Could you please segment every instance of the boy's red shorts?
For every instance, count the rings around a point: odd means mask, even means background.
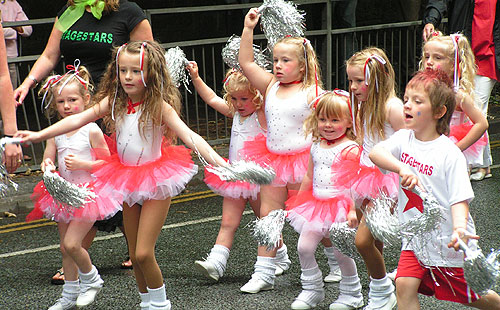
[[[434,295],[437,299],[455,302],[465,304],[472,303],[481,297],[473,292],[465,281],[463,268],[449,267],[424,267],[418,260],[413,251],[402,251],[400,257],[398,265],[396,279],[400,277],[411,277],[421,279],[421,283],[418,290],[419,293],[430,296]]]

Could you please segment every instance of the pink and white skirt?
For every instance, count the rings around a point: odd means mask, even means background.
[[[197,172],[198,168],[191,159],[191,151],[183,146],[172,146],[164,142],[162,146],[161,157],[154,161],[138,166],[129,166],[122,163],[116,153],[105,159],[105,163],[96,168],[93,174],[96,178],[96,186],[99,190],[95,194],[105,193],[113,196],[113,198],[121,202],[124,202],[131,206],[135,204],[141,204],[146,200],[163,200],[178,195]]]
[[[343,222],[347,220],[347,214],[353,204],[352,199],[344,195],[340,195],[329,199],[322,199],[315,197],[312,190],[298,192],[297,195],[292,196],[285,202],[287,213],[287,219],[292,227],[299,233],[303,231],[313,231],[328,237],[330,226],[336,222]]]
[[[26,220],[27,222],[41,218],[44,216],[57,222],[81,221],[90,222],[94,222],[98,220],[104,220],[110,218],[122,209],[120,204],[109,195],[96,195],[93,201],[89,202],[78,208],[64,205],[54,200],[47,190],[42,180],[35,187],[31,196],[31,198],[34,203],[34,209],[27,215]],[[92,183],[86,188],[96,193],[95,183]]]
[[[250,160],[264,167],[268,166],[274,169],[276,176],[272,184],[274,186],[285,186],[289,183],[294,184],[301,182],[307,170],[310,151],[310,148],[293,153],[283,154],[272,153],[267,147],[265,134],[259,134],[254,138],[245,142],[244,147],[240,152],[245,159]]]
[[[333,181],[336,187],[340,189],[349,190],[354,200],[358,202],[366,199],[370,199],[378,197],[381,191],[393,199],[397,199],[399,184],[399,177],[396,173],[392,173],[385,174],[379,170],[379,168],[375,166],[367,166],[360,163],[360,156],[354,158],[345,158],[342,160],[334,162],[332,169]]]

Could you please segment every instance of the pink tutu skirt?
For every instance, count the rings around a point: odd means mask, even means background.
[[[47,190],[42,180],[35,187],[31,196],[31,198],[34,203],[34,209],[27,215],[26,220],[27,222],[42,218],[44,216],[57,222],[81,221],[88,222],[93,222],[97,220],[104,220],[112,217],[119,211],[121,211],[121,205],[109,196],[97,195],[94,199],[95,201],[89,202],[78,208],[63,205],[60,203],[54,200]],[[87,188],[91,191],[96,192],[94,184],[91,183]]]
[[[353,204],[352,199],[344,195],[340,195],[329,199],[322,199],[315,197],[312,190],[301,191],[296,195],[291,197],[285,202],[287,213],[287,219],[292,227],[299,233],[305,230],[315,232],[327,236],[331,225],[336,222],[343,222],[347,220],[347,214]]]
[[[268,150],[266,143],[266,138],[264,134],[259,134],[254,138],[245,142],[243,150],[240,151],[243,156],[248,160],[253,161],[262,166],[270,166],[275,170],[276,176],[272,184],[275,186],[284,186],[288,183],[300,183],[307,170],[310,150],[310,148],[295,153],[283,154],[276,154]]]
[[[256,200],[259,192],[260,192],[260,186],[247,182],[240,181],[230,182],[221,180],[219,176],[209,171],[205,167],[205,176],[204,181],[210,189],[221,196],[235,199],[239,199],[239,198]]]
[[[462,140],[467,134],[471,129],[474,124],[470,122],[463,123],[459,125],[455,125],[450,127],[450,131],[449,138],[455,143]],[[463,152],[466,157],[478,157],[481,153],[484,148],[487,144],[488,140],[485,132],[475,143],[474,143],[465,150]]]
[[[124,202],[131,206],[137,203],[142,204],[144,200],[163,200],[169,197],[175,196],[181,192],[192,178],[197,173],[198,167],[194,163],[191,158],[190,150],[183,146],[176,146],[168,145],[164,139],[162,147],[161,157],[154,161],[138,166],[129,166],[122,163],[116,153],[105,159],[105,163],[96,168],[93,174],[96,178],[97,195],[103,194],[112,195],[114,199],[120,202]],[[113,148],[109,149],[113,152]]]
[[[398,194],[399,180],[399,176],[395,173],[384,174],[375,166],[371,166],[371,167],[361,164],[360,159],[361,151],[357,157],[344,158],[335,162],[332,166],[333,181],[336,187],[342,189],[349,190],[354,200],[358,202],[367,199],[377,198],[382,190],[389,197],[396,199]]]

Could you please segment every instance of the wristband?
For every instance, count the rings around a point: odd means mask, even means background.
[[[36,88],[39,83],[37,79],[32,75],[28,75],[27,78],[31,79],[35,84],[33,87],[34,88],[35,86]]]

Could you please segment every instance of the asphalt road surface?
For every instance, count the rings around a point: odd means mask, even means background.
[[[300,277],[300,267],[296,251],[297,233],[287,224],[284,230],[284,236],[292,262],[291,269],[276,279],[275,289],[257,294],[243,294],[238,290],[251,276],[256,255],[256,246],[246,225],[254,219],[249,208],[245,213],[232,250],[225,275],[216,283],[207,280],[196,272],[193,262],[206,256],[214,242],[219,228],[222,199],[211,192],[199,181],[189,185],[186,191],[174,199],[170,212],[157,244],[157,258],[166,282],[167,293],[172,303],[172,309],[289,309],[291,303],[301,290]],[[62,286],[50,285],[50,278],[61,265],[61,256],[58,249],[58,235],[55,223],[47,220],[28,223],[23,222],[27,211],[18,207],[15,218],[0,218],[0,309],[47,309],[60,297]],[[139,299],[132,271],[119,269],[120,263],[127,257],[125,241],[118,231],[114,233],[99,233],[90,250],[93,262],[98,268],[105,283],[95,302],[85,309],[138,309]],[[493,178],[473,183],[476,197],[469,207],[475,220],[478,233],[481,237],[480,244],[484,251],[500,248],[500,170],[496,164],[493,170]],[[426,297],[421,297],[422,309],[466,309],[462,306]],[[326,298],[316,309],[328,309],[328,305],[338,297],[338,284],[325,284]],[[386,247],[385,254],[387,268],[390,272],[396,267],[399,249]],[[358,261],[358,268],[363,287],[363,293],[366,299],[368,292],[368,278],[363,263]],[[491,140],[495,163],[500,163],[500,135],[492,135]],[[329,270],[320,245],[317,255],[317,260],[324,274]]]

